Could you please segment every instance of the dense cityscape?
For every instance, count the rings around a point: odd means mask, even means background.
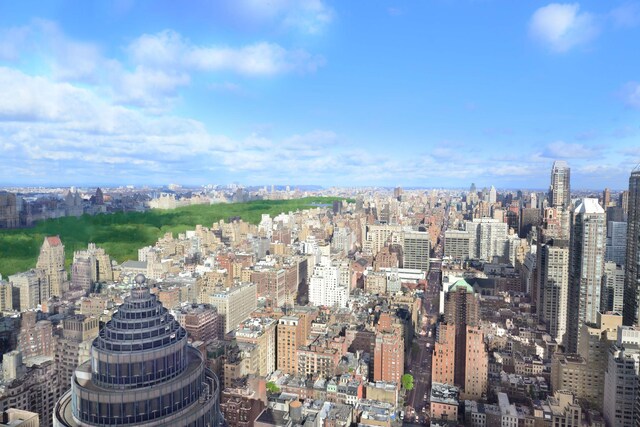
[[[0,407],[9,425],[163,425],[170,423],[193,426],[406,426],[637,426],[640,419],[638,383],[640,363],[639,296],[640,169],[632,171],[625,191],[571,192],[571,167],[563,160],[552,164],[548,192],[477,188],[473,183],[468,190],[340,189],[305,191],[289,188],[261,188],[141,189],[121,189],[53,190],[43,197],[41,189],[2,193],[1,228],[24,227],[28,206],[55,205],[56,216],[109,215],[118,210],[179,210],[193,203],[216,205],[253,199],[278,200],[323,194],[329,202],[276,215],[263,214],[256,225],[237,217],[197,226],[182,233],[161,235],[153,245],[138,248],[137,258],[119,262],[91,241],[66,264],[64,236],[45,236],[33,268],[0,278],[2,369]]]
[[[0,427],[640,427],[640,0],[359,0],[0,0]]]

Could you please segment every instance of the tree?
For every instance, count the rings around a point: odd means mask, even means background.
[[[404,374],[401,378],[401,380],[402,386],[405,390],[410,391],[414,388],[414,379],[412,375],[410,374]]]
[[[277,393],[280,391],[279,387],[273,382],[271,381],[266,383],[266,388],[269,392],[273,393]]]

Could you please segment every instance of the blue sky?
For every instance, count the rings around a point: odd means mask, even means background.
[[[123,184],[210,183],[356,185],[467,187],[471,181],[480,186],[546,188],[553,159],[564,159],[570,162],[573,188],[626,188],[630,170],[640,161],[640,2],[623,1],[559,3],[501,0],[342,1],[306,0],[162,1],[119,0],[106,2],[90,1],[0,2],[0,184],[90,185]]]

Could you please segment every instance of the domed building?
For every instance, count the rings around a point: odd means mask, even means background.
[[[90,360],[78,367],[72,379],[71,389],[57,403],[54,414],[54,426],[170,426],[215,427],[223,423],[219,408],[219,385],[216,375],[205,367],[205,362],[199,351],[187,344],[187,332],[149,291],[143,275],[138,275],[135,280],[136,284],[127,298],[93,342]]]

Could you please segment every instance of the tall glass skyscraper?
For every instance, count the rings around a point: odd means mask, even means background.
[[[627,230],[625,271],[625,282],[623,320],[624,325],[631,326],[638,323],[640,319],[639,307],[640,295],[640,164],[631,173],[629,181]]]
[[[170,426],[214,427],[219,425],[222,418],[219,411],[219,385],[215,374],[205,367],[205,362],[199,351],[187,344],[187,332],[149,291],[143,275],[137,275],[135,287],[92,344],[91,359],[77,368],[72,379],[71,389],[57,403],[54,416],[54,426]]]

